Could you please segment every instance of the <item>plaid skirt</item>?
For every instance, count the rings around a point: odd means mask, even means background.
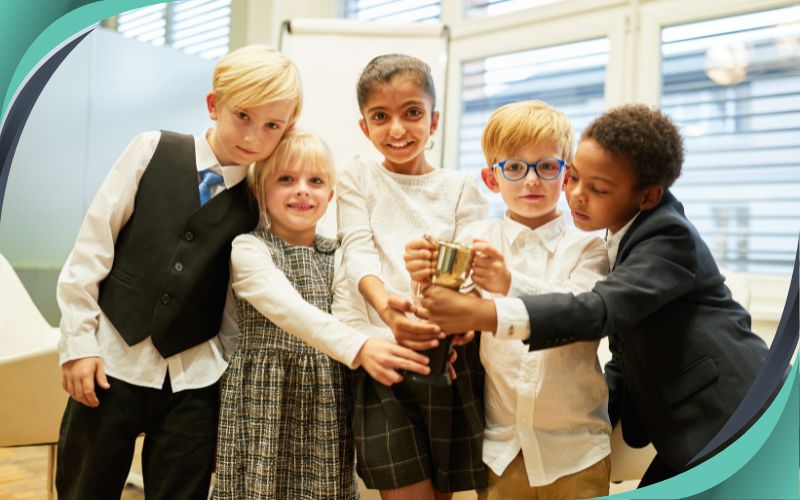
[[[487,487],[487,475],[482,459],[482,447],[484,423],[483,402],[483,369],[479,357],[479,336],[472,343],[456,348],[458,356],[454,367],[458,376],[450,386],[434,386],[406,378],[403,382],[387,387],[374,380],[361,368],[353,374],[353,429],[357,458],[357,472],[368,488],[379,489],[394,489],[430,479],[437,490],[444,493]]]

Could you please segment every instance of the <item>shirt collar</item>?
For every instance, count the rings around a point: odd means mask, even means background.
[[[224,183],[226,188],[230,188],[236,185],[246,177],[249,165],[236,165],[224,166],[220,164],[209,143],[207,137],[210,129],[204,133],[194,137],[195,145],[196,164],[198,172],[209,169],[223,176]]]
[[[554,252],[559,241],[566,230],[566,218],[563,211],[559,210],[557,217],[553,220],[537,228],[533,229],[510,218],[508,210],[505,214],[503,222],[505,227],[505,234],[508,246],[512,246],[519,238],[529,234],[533,234],[537,236],[543,245],[550,253]]]
[[[607,230],[606,239],[606,246],[608,251],[610,267],[613,269],[619,249],[619,245],[633,223],[641,212],[637,212],[628,222],[628,223],[615,233],[613,233],[609,230]]]

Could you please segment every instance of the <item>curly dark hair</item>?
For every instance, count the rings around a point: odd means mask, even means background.
[[[581,135],[581,140],[591,139],[616,158],[626,161],[638,176],[638,188],[657,185],[668,189],[680,175],[684,157],[683,141],[676,125],[664,114],[656,108],[641,104],[628,104],[613,108],[591,122]]]

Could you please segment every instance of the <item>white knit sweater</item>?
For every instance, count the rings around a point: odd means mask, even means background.
[[[427,234],[439,239],[454,240],[459,230],[469,223],[486,217],[488,205],[480,192],[476,180],[462,172],[440,168],[424,175],[407,175],[390,172],[379,163],[357,157],[344,169],[338,184],[338,235],[342,242],[344,276],[355,291],[361,279],[369,275],[377,276],[384,283],[387,293],[410,298],[410,278],[403,261],[404,248],[407,242]],[[369,308],[370,323],[375,326],[385,326],[375,311]],[[358,302],[361,297],[352,297]]]

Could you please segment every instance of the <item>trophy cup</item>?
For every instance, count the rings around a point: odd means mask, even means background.
[[[471,247],[454,242],[439,240],[432,240],[438,249],[438,256],[433,265],[431,282],[436,285],[458,290],[467,277],[471,266]],[[407,377],[422,383],[437,385],[449,385],[451,381],[447,366],[450,354],[451,336],[442,339],[437,347],[420,352],[429,358],[430,373],[426,376],[410,372]]]

